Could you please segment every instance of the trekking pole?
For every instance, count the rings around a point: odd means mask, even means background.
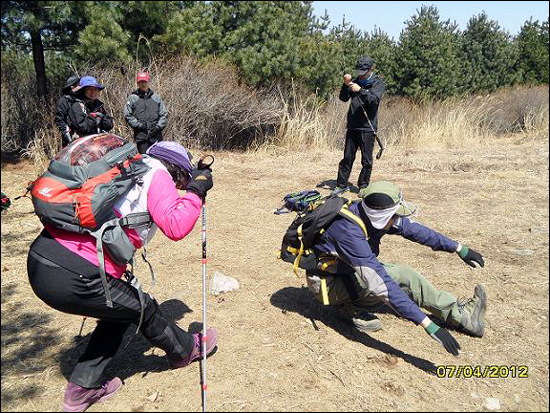
[[[380,159],[385,148],[384,147],[378,135],[376,130],[374,129],[369,117],[366,112],[366,111],[362,104],[361,107],[365,116],[374,135],[376,140],[380,147],[380,149],[376,156],[376,160]]]
[[[203,331],[201,340],[202,355],[203,353],[201,387],[202,395],[202,411],[206,413],[206,394],[207,390],[206,367],[206,350],[207,328],[207,308],[206,277],[207,270],[206,267],[207,262],[206,247],[206,202],[204,198],[202,208],[202,267],[203,289]],[[214,163],[214,156],[208,155],[199,160],[198,165],[198,169],[208,169]]]
[[[83,318],[82,322],[78,336],[80,338],[82,335],[83,328],[86,320],[87,318],[87,316],[83,316]]]
[[[375,131],[363,105],[361,103],[361,107],[365,116],[374,135],[376,140],[380,147],[380,149],[376,156],[376,160],[380,159],[385,148],[384,147],[377,133],[377,131]]]

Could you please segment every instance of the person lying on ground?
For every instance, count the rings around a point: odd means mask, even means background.
[[[333,221],[316,243],[313,249],[319,261],[317,269],[306,273],[308,286],[318,300],[323,302],[323,294],[328,304],[335,307],[339,316],[351,321],[358,330],[365,332],[377,331],[383,327],[380,320],[367,311],[370,307],[383,303],[389,306],[402,316],[418,325],[422,325],[432,337],[441,341],[449,353],[458,354],[458,343],[448,332],[431,321],[420,309],[424,309],[441,321],[476,337],[482,337],[484,333],[484,318],[487,296],[483,285],[476,285],[473,298],[462,301],[449,292],[439,290],[418,272],[407,266],[384,263],[378,260],[381,238],[387,234],[399,235],[411,241],[430,247],[434,250],[457,253],[463,261],[472,267],[484,265],[484,260],[479,253],[423,225],[413,222],[408,217],[416,211],[413,205],[405,201],[398,187],[388,182],[373,182],[360,193],[362,200],[351,204],[348,209],[364,224],[364,228],[353,222],[340,216]]]

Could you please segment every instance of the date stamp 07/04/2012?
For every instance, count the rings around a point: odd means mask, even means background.
[[[491,378],[501,379],[514,378],[529,378],[528,366],[517,365],[491,365],[485,366],[463,365],[442,365],[436,367],[436,376],[439,378]]]

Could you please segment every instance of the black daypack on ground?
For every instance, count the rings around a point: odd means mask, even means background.
[[[309,270],[316,270],[318,261],[312,249],[319,236],[323,234],[325,230],[334,220],[338,216],[342,216],[348,220],[360,226],[364,232],[366,237],[368,237],[367,230],[361,218],[350,212],[348,208],[352,201],[335,195],[331,195],[314,203],[310,204],[307,210],[303,213],[299,213],[295,220],[291,223],[284,236],[279,256],[282,260],[293,264],[295,274],[298,275],[298,268]]]
[[[305,190],[305,191],[289,193],[283,199],[283,206],[274,212],[274,213],[278,215],[286,213],[295,212],[303,212],[308,208],[310,204],[315,202],[321,199],[321,195],[318,191],[314,190]]]

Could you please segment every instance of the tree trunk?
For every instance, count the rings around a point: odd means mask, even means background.
[[[45,67],[44,50],[42,41],[41,36],[41,32],[39,28],[30,30],[34,65],[36,75],[37,85],[37,96],[40,98],[45,98],[47,93],[46,72]]]

